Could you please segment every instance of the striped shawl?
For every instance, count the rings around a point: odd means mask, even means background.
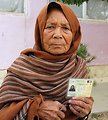
[[[29,100],[36,96],[40,94],[45,97],[45,99],[57,100],[61,102],[64,102],[66,98],[67,89],[68,85],[68,79],[71,78],[83,78],[87,76],[87,71],[86,66],[84,60],[74,55],[69,59],[59,62],[49,62],[45,60],[40,59],[32,55],[26,56],[28,55],[21,54],[19,58],[14,61],[14,62],[8,70],[7,76],[6,76],[2,85],[0,89],[0,107],[2,107],[6,104],[16,101],[28,100],[23,104],[27,103],[26,109],[25,112],[29,108],[28,101]]]

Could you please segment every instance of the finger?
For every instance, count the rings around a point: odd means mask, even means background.
[[[55,115],[54,115],[51,120],[61,120],[61,118],[59,116]],[[50,120],[49,118],[48,120]]]
[[[65,118],[65,114],[61,111],[59,111],[61,110],[57,111],[57,115],[62,119]]]
[[[70,104],[69,106],[70,110],[76,115],[80,117],[84,117],[82,116],[81,115],[80,111],[74,109],[74,106],[73,108]]]
[[[91,111],[92,107],[92,105],[90,104],[88,104],[80,100],[81,101],[77,100],[71,100],[70,105],[73,106],[77,106],[81,108],[82,108],[82,112],[85,114],[85,113],[89,113]],[[84,109],[86,111],[83,112]]]
[[[55,104],[60,108],[64,105],[60,103],[61,102],[55,101]]]
[[[68,105],[64,105],[59,109],[62,111],[66,112],[67,111],[66,106]]]
[[[93,103],[94,102],[93,97],[74,97],[71,99],[76,100],[82,101],[88,104]]]
[[[59,110],[61,110],[65,112],[66,110],[66,106],[57,101],[55,101],[56,105],[57,105]]]
[[[91,109],[93,105],[93,101],[92,98],[82,97],[73,97],[73,99],[69,100],[69,102],[71,105],[75,105],[79,106],[83,108],[86,108]]]
[[[81,101],[83,101],[83,103],[81,103],[80,102],[80,107],[81,105],[82,104],[83,106],[83,108],[85,108],[89,110],[90,111],[91,111],[93,104],[94,101],[92,97],[81,97]]]
[[[43,114],[41,115],[43,115],[42,120],[60,120],[62,119],[58,116],[57,112],[45,112],[44,116]]]
[[[69,100],[69,104],[73,105],[71,106],[75,105],[79,106],[83,108],[84,108],[88,105],[86,103],[80,100],[74,99],[73,100]]]
[[[79,112],[84,116],[88,114],[89,113],[88,110],[78,106],[73,106],[75,110]]]
[[[89,104],[93,104],[94,101],[92,97],[82,97],[81,100],[86,103]]]

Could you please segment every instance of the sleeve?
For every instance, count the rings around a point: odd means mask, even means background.
[[[38,111],[38,109],[40,105],[43,101],[43,99],[42,95],[37,95],[39,96],[36,96],[32,98],[27,100],[28,99],[18,102],[14,102],[12,103],[8,106],[3,107],[0,111],[0,120],[25,120],[27,117],[27,120],[32,120],[36,117],[39,118]]]
[[[78,118],[77,120],[88,120],[89,116],[91,112],[91,110],[89,113],[82,118]]]
[[[24,100],[19,102],[14,102],[9,105],[4,107],[1,109],[0,110],[0,120],[13,120],[16,115],[22,108],[27,101],[28,100]]]
[[[27,116],[27,111],[29,107],[29,101],[26,102],[28,103],[25,103],[23,107],[14,118],[14,120],[26,120]]]

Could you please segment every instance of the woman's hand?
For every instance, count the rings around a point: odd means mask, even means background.
[[[85,116],[91,111],[93,104],[94,101],[92,97],[73,97],[68,101],[70,110],[77,116],[82,118],[83,117]]]
[[[43,120],[62,120],[65,116],[64,112],[62,112],[67,110],[66,109],[65,106],[57,101],[45,101],[42,103],[41,104],[38,111],[39,117]],[[62,111],[61,110],[59,109],[62,109]]]

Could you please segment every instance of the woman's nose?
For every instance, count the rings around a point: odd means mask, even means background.
[[[60,28],[61,27],[59,27],[55,29],[53,37],[58,39],[62,39],[62,32]]]

